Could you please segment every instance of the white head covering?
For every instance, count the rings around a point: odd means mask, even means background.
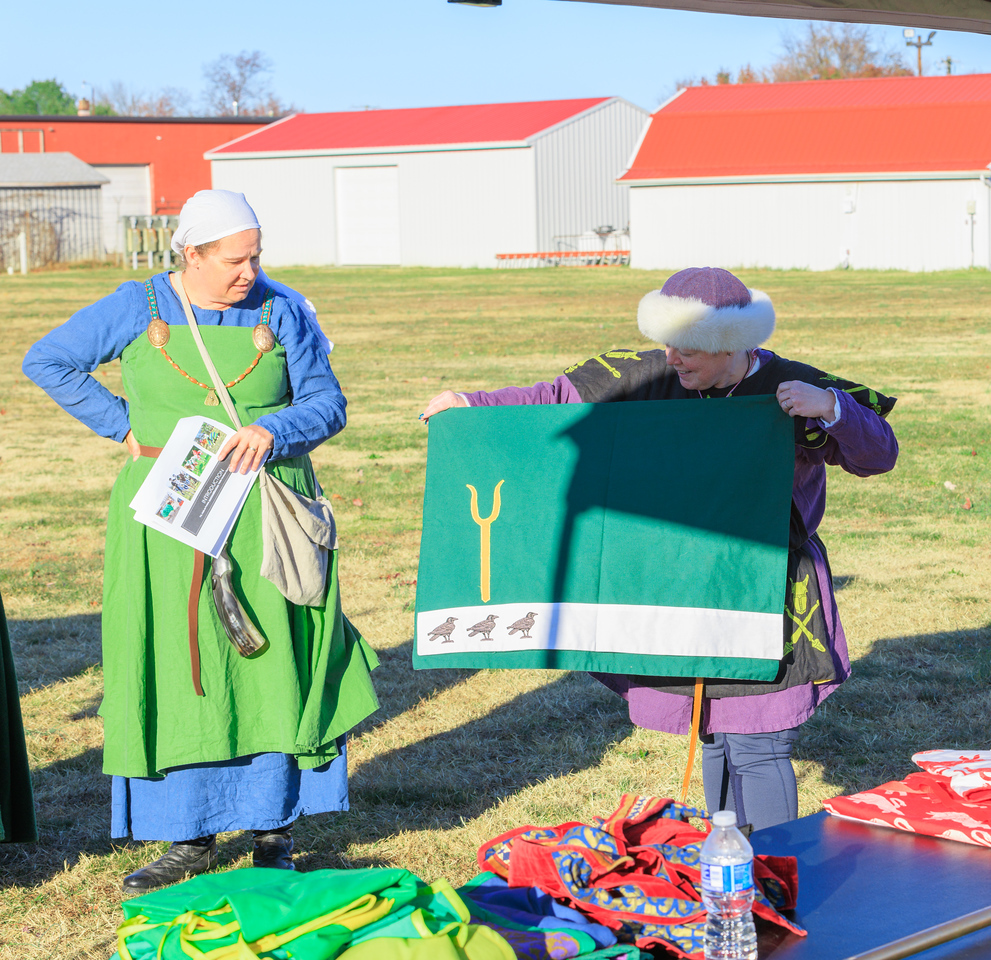
[[[211,242],[250,229],[261,229],[255,213],[242,194],[224,190],[201,190],[188,199],[181,209],[178,226],[172,237],[171,248],[181,256],[186,245],[198,245]]]
[[[186,201],[181,210],[178,225],[171,242],[172,249],[181,256],[186,245],[200,245],[250,229],[261,229],[255,213],[242,194],[224,190],[202,190]],[[320,328],[314,306],[306,297],[289,287],[267,277],[260,269],[257,280],[297,303],[301,308],[306,322],[317,339],[325,353],[330,353],[334,346]]]

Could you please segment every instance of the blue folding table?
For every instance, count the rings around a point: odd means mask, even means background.
[[[794,919],[810,932],[806,939],[762,923],[759,928],[759,960],[846,960],[965,916],[991,907],[991,849],[837,818],[824,812],[753,833],[750,839],[756,854],[790,855],[798,858],[799,890]],[[921,960],[991,960],[991,925],[920,952],[908,954]]]

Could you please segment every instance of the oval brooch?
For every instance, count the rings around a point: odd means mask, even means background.
[[[274,336],[268,324],[260,323],[253,328],[252,338],[254,345],[260,352],[265,353],[270,351],[274,348],[276,341]]]
[[[168,323],[161,319],[155,319],[149,322],[147,329],[147,335],[150,342],[154,347],[161,349],[168,343],[170,336],[170,331]]]

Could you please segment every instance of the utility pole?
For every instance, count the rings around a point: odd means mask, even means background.
[[[910,28],[903,29],[903,35],[906,39],[906,46],[915,47],[917,51],[917,64],[918,76],[922,77],[922,67],[921,50],[923,46],[931,46],[933,38],[937,31],[931,31],[927,39],[923,41],[920,36],[913,40],[909,38],[915,37],[915,31]]]

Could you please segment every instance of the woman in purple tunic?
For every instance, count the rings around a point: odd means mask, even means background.
[[[776,680],[764,682],[706,680],[700,726],[703,749],[703,782],[709,810],[734,809],[740,822],[761,828],[798,817],[797,787],[790,757],[799,727],[851,673],[846,641],[836,608],[826,551],[816,532],[825,510],[826,464],[837,465],[858,477],[880,474],[893,468],[899,447],[885,419],[895,401],[870,389],[758,348],[774,331],[774,311],[769,298],[719,268],[691,268],[678,273],[642,300],[637,316],[641,333],[667,348],[649,351],[613,351],[569,368],[552,382],[465,394],[446,391],[427,404],[424,420],[451,406],[637,401],[773,394],[794,422],[796,443],[784,656]],[[598,679],[628,701],[631,720],[638,726],[673,733],[688,733],[691,727],[694,682],[688,679],[597,675]]]

